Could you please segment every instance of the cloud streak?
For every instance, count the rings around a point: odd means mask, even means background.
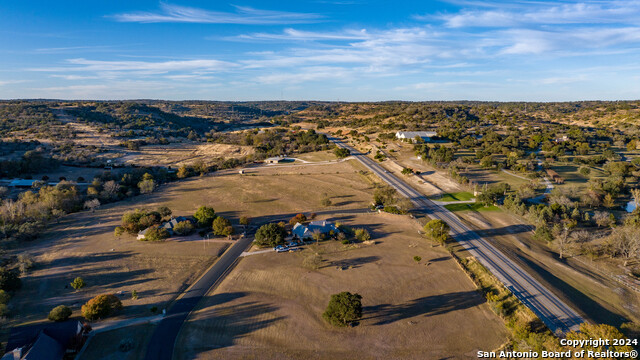
[[[159,12],[136,12],[119,14],[112,16],[116,21],[123,22],[152,23],[189,23],[222,24],[265,25],[311,23],[321,21],[323,17],[318,14],[312,13],[304,13],[264,10],[240,6],[234,6],[236,12],[229,12],[213,11],[197,8],[161,3]]]

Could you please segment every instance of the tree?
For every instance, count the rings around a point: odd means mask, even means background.
[[[357,240],[362,242],[363,241],[367,241],[371,239],[371,235],[370,234],[367,230],[363,228],[358,228],[360,229],[355,229],[354,233]]]
[[[600,342],[586,342],[586,345],[582,347],[582,350],[598,352],[604,352],[608,350],[613,353],[618,352],[622,353],[632,351],[633,347],[629,345],[628,346],[626,341],[621,341],[621,344],[614,345],[614,340],[624,339],[626,338],[620,331],[611,325],[603,324],[590,324],[585,322],[580,325],[579,331],[571,331],[566,334],[566,338],[569,340],[577,340],[606,339],[609,341],[607,346],[604,341]],[[598,358],[617,359],[624,359],[627,357],[607,357],[603,356]]]
[[[595,211],[593,218],[594,222],[599,226],[597,227],[605,226],[603,227],[609,226],[615,223],[615,218],[613,222],[611,220],[610,213],[602,211]]]
[[[92,213],[96,211],[94,210],[100,206],[100,201],[97,199],[91,199],[93,200],[89,200],[85,201],[84,206],[85,208],[90,209]]]
[[[76,290],[78,290],[84,287],[85,287],[86,284],[82,277],[77,277],[69,284]]]
[[[336,147],[334,150],[334,154],[339,158],[345,158],[349,156],[351,151],[345,148]]]
[[[396,202],[396,197],[397,191],[393,187],[386,185],[382,186],[378,186],[374,192],[374,197],[373,201],[375,205],[391,205]]]
[[[137,184],[141,194],[148,194],[153,192],[156,186],[155,180],[151,179],[147,179],[149,180],[143,180]]]
[[[176,176],[180,179],[182,179],[190,176],[190,173],[189,168],[188,168],[184,165],[182,165],[178,170]]]
[[[250,223],[250,218],[249,218],[245,216],[241,216],[239,220],[239,224],[245,227],[245,229]]]
[[[402,168],[404,169],[400,172],[404,175],[410,175],[414,173],[414,170],[411,168]]]
[[[114,313],[114,312],[122,309],[122,303],[115,295],[111,294],[107,294],[103,295],[99,295],[90,300],[82,306],[81,311],[82,315],[88,320],[91,321],[98,319],[104,318]]]
[[[438,219],[435,219],[430,221],[424,225],[423,229],[427,236],[433,240],[443,244],[446,242],[449,236],[449,232],[450,228],[448,224],[442,220]]]
[[[303,214],[301,213],[299,213],[290,219],[289,223],[292,227],[293,226],[297,223],[303,223],[307,221],[307,217]]]
[[[613,198],[611,194],[606,194],[602,202],[603,206],[610,209],[611,207],[612,209],[615,205],[615,203]]]
[[[176,235],[183,236],[190,235],[195,230],[193,225],[191,221],[185,220],[186,221],[179,222],[174,226],[173,230]]]
[[[157,211],[163,218],[167,218],[171,216],[172,214],[172,210],[166,206],[162,206],[158,208]]]
[[[224,236],[228,236],[233,234],[233,228],[231,225],[230,221],[220,216],[219,216],[213,221],[212,226],[212,228],[214,235]]]
[[[161,241],[166,239],[170,237],[170,232],[169,234],[168,230],[163,227],[159,227],[158,225],[153,225],[147,229],[144,235],[143,241]]]
[[[283,226],[277,223],[270,223],[262,226],[258,229],[255,235],[255,241],[257,245],[264,246],[273,246],[280,245],[285,243],[286,232]]]
[[[569,236],[571,231],[565,227],[557,233],[555,237],[556,246],[558,247],[559,255],[559,259],[563,259],[565,253],[573,241],[573,238]]]
[[[4,267],[0,267],[0,290],[9,291],[14,291],[19,289],[22,285],[21,280],[16,269],[10,270]]]
[[[332,295],[325,311],[322,315],[324,319],[333,325],[342,327],[360,319],[362,316],[362,304],[361,302],[362,296],[358,294],[353,294],[349,292],[342,292],[337,294]]]
[[[194,215],[199,227],[210,227],[216,217],[214,209],[210,207],[205,206],[201,206]]]
[[[59,322],[67,320],[72,314],[72,310],[68,306],[62,305],[60,305],[52,309],[48,315],[48,319],[52,321]]]

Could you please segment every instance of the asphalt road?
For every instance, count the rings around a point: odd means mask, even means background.
[[[229,249],[222,256],[204,275],[167,309],[165,317],[160,321],[153,334],[148,346],[145,359],[150,360],[171,360],[173,355],[174,345],[179,331],[183,323],[202,297],[229,271],[236,260],[251,244],[253,240],[253,236],[248,234],[239,240]]]
[[[431,218],[444,220],[451,228],[451,235],[475,257],[529,308],[555,333],[565,333],[570,330],[577,330],[585,320],[576,312],[487,241],[465,225],[458,217],[448,210],[435,204],[422,194],[394,175],[388,172],[373,160],[338,139],[329,137],[338,146],[349,149],[352,155],[366,167],[395,189],[401,194],[407,197],[417,206],[417,210],[423,212]]]

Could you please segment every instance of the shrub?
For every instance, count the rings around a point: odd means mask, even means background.
[[[16,270],[10,270],[4,267],[0,267],[0,290],[9,291],[14,291],[19,289],[22,284],[20,279]]]
[[[82,306],[81,310],[83,317],[90,321],[107,317],[117,311],[122,309],[122,303],[115,295],[111,294],[106,294],[104,295],[99,295],[90,300]]]
[[[139,296],[138,295],[137,291],[135,290],[133,290],[131,294],[133,300],[137,300]]]
[[[419,256],[414,256],[413,259],[414,261],[419,262],[423,259]]]
[[[67,320],[72,314],[72,310],[68,306],[62,305],[61,305],[52,309],[49,314],[48,317],[49,320],[58,322]]]
[[[388,213],[395,214],[403,214],[403,213],[398,207],[394,206],[385,206],[383,210]]]
[[[10,295],[5,291],[4,290],[0,290],[0,304],[7,304],[10,299]]]
[[[6,317],[9,313],[9,309],[8,305],[4,304],[0,304],[0,317]]]
[[[205,206],[201,206],[194,215],[199,227],[210,227],[212,224],[216,216],[213,208]]]
[[[180,236],[184,236],[189,235],[196,229],[190,221],[183,221],[178,223],[177,223],[173,229],[174,233]]]
[[[84,287],[85,287],[86,284],[82,277],[77,277],[69,284],[76,290],[78,290]]]
[[[347,239],[342,239],[341,242],[342,244],[347,245],[351,242]]]
[[[369,233],[366,229],[361,229],[363,228],[359,229],[356,229],[355,232],[355,236],[358,241],[367,241],[371,239],[371,237]]]
[[[118,347],[119,351],[123,352],[127,352],[132,350],[135,346],[135,342],[131,339],[130,338],[126,338],[126,339],[121,340]]]
[[[328,305],[325,311],[322,315],[325,320],[335,326],[345,326],[361,318],[362,316],[362,306],[361,302],[362,296],[358,294],[353,294],[349,292],[343,292],[332,295]]]
[[[117,226],[114,230],[114,235],[115,237],[119,237],[124,233],[125,229],[123,227],[119,226]]]
[[[148,228],[143,239],[141,240],[146,241],[161,241],[169,237],[170,235],[167,229],[155,225]]]
[[[334,150],[334,154],[339,158],[344,158],[349,156],[350,155],[350,151],[349,150],[344,148],[336,147]]]
[[[286,232],[283,226],[279,224],[275,223],[270,223],[262,226],[258,229],[255,235],[255,241],[257,245],[264,246],[273,246],[280,245],[285,243]]]

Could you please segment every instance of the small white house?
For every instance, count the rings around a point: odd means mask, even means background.
[[[419,137],[425,141],[430,141],[433,137],[437,136],[437,132],[435,131],[400,131],[396,132],[396,138],[399,139],[411,139],[412,141],[417,137]]]

